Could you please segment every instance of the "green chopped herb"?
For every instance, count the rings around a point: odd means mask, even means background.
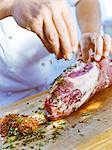
[[[12,143],[12,142],[16,141],[17,137],[16,136],[12,136],[8,138],[7,141],[8,143]]]
[[[27,119],[24,121],[30,123],[32,121],[28,119]]]
[[[39,147],[43,147],[44,145],[43,141],[42,143],[41,141],[39,144]]]
[[[81,133],[79,135],[83,137],[85,135]]]
[[[51,125],[52,123],[51,122],[47,122],[47,125]]]

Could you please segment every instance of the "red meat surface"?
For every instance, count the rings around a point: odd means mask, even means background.
[[[57,78],[51,87],[50,90],[48,97],[46,98],[45,105],[45,111],[46,109],[48,119],[53,120],[55,120],[63,118],[69,115],[74,111],[76,110],[81,106],[92,96],[96,93],[108,87],[112,84],[112,62],[109,60],[105,59],[100,62],[101,63],[94,62],[86,63],[86,64],[82,62],[77,62],[77,63],[66,70]]]

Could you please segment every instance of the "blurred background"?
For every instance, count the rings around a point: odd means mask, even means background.
[[[112,0],[100,0],[101,7],[102,13],[102,25],[104,32],[110,34],[112,37]]]
[[[102,21],[102,32],[110,34],[112,37],[112,0],[99,0],[101,9]],[[81,34],[80,33],[79,26],[78,26],[76,17],[74,11],[75,8],[73,7],[71,8],[72,14],[74,17],[74,19],[78,29],[78,36],[80,39]],[[72,5],[70,6],[74,6],[74,0],[68,0],[68,2]],[[79,0],[75,0],[76,2]]]

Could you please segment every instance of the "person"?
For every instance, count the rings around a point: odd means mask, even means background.
[[[72,54],[78,50],[78,46],[77,31],[73,18],[70,12],[68,4],[66,0],[42,0],[29,0],[31,1],[23,0],[0,0],[0,20],[11,16],[15,19],[16,23],[13,28],[11,28],[14,22],[10,19],[6,25],[6,20],[0,22],[0,29],[1,33],[0,42],[0,104],[5,105],[7,100],[7,104],[25,97],[36,93],[41,90],[48,88],[48,85],[67,67],[71,64],[75,62],[74,58],[70,61],[64,61],[62,58],[66,60],[70,60],[72,58]],[[99,4],[98,0],[80,0],[76,2],[74,0],[73,2],[76,7],[76,13],[80,28],[81,32],[81,38],[79,44],[80,49],[83,61],[91,61],[91,54],[95,61],[100,61],[104,57],[108,57],[111,50],[111,39],[109,35],[101,36],[100,32],[101,28],[101,16],[100,11]],[[51,55],[43,48],[39,39],[40,39],[48,51],[48,52],[56,54],[57,59],[52,55]],[[14,37],[14,39],[10,34],[11,32]],[[28,30],[28,31],[21,29],[24,28]],[[23,28],[17,27],[17,23],[19,26]],[[29,32],[32,31],[33,33]]]
[[[104,57],[108,57],[111,51],[112,43],[110,35],[106,34],[103,35],[103,36],[99,33],[101,33],[101,15],[100,10],[99,1],[87,0],[86,1],[82,0],[76,8],[78,21],[79,21],[80,28],[82,32],[82,37],[80,41],[80,44],[82,56],[84,61],[90,60],[91,58],[91,54],[94,55],[94,59],[95,61],[99,61]],[[91,51],[92,48],[92,53]]]

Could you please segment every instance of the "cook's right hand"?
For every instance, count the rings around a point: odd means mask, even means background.
[[[77,39],[77,35],[73,19],[69,10],[66,0],[12,0],[14,1],[12,6],[11,13],[11,14],[15,19],[19,26],[32,31],[36,33],[43,43],[50,53],[55,53],[57,57],[57,58],[61,58],[70,59],[72,55],[72,52],[77,50],[77,46],[78,44]]]

